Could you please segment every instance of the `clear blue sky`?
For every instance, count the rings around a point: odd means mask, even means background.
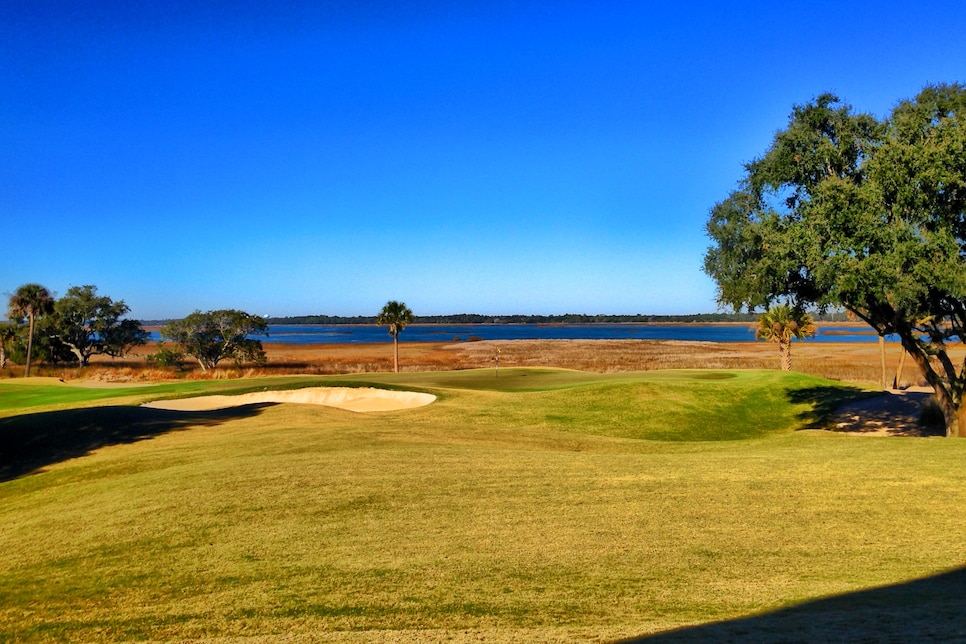
[[[390,299],[404,300],[417,314],[690,313],[715,311],[714,283],[701,272],[707,211],[737,185],[743,164],[763,152],[794,106],[832,90],[859,109],[883,116],[900,99],[914,96],[926,83],[966,81],[966,2],[795,2],[501,1],[269,2],[0,0],[0,294],[35,281],[62,295],[70,285],[97,284],[101,293],[126,301],[138,319],[178,317],[197,309],[238,308],[262,315],[373,315]]]

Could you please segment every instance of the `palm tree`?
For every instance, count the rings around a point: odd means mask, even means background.
[[[797,339],[801,340],[815,335],[816,329],[812,316],[797,308],[793,308],[786,305],[778,305],[759,315],[755,328],[756,338],[778,343],[782,370],[791,371],[791,339]]]
[[[413,320],[413,312],[403,303],[395,301],[389,301],[383,308],[376,318],[377,325],[388,325],[388,332],[393,337],[394,347],[394,372],[399,373],[398,358],[398,334]]]
[[[24,284],[9,298],[10,318],[20,319],[27,318],[28,322],[28,340],[25,371],[25,377],[29,376],[35,323],[36,318],[53,312],[54,298],[46,288],[38,284]]]

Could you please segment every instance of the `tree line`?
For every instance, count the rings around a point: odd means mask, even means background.
[[[570,324],[751,322],[755,315],[740,312],[675,316],[639,315],[586,315],[582,314],[489,316],[476,314],[417,316],[403,303],[390,300],[376,316],[345,317],[320,315],[277,318],[265,318],[234,309],[196,311],[182,319],[164,321],[156,351],[147,356],[148,361],[161,367],[181,367],[186,358],[193,358],[204,372],[224,361],[262,365],[267,359],[261,341],[254,336],[268,336],[269,324],[375,324],[387,326],[394,345],[394,370],[398,371],[398,336],[411,323],[436,324]],[[99,294],[95,285],[71,286],[63,297],[56,299],[46,287],[34,283],[21,286],[9,299],[8,321],[0,323],[0,368],[5,368],[8,360],[25,365],[25,375],[29,375],[32,362],[51,364],[72,363],[85,368],[94,355],[104,355],[120,358],[148,342],[150,335],[140,321],[124,317],[130,310],[124,301]],[[832,311],[823,317],[831,319],[840,314]]]
[[[98,293],[94,285],[71,286],[62,298],[57,298],[41,284],[29,283],[18,288],[8,299],[8,320],[0,323],[0,368],[6,368],[8,359],[25,367],[24,375],[29,377],[32,362],[55,364],[72,362],[85,368],[93,355],[125,356],[136,347],[147,344],[150,336],[140,321],[124,317],[130,310],[126,303]],[[181,319],[168,321],[161,329],[156,351],[147,356],[148,361],[160,366],[180,367],[185,358],[194,358],[203,372],[212,369],[225,359],[236,363],[264,364],[267,359],[261,340],[252,336],[268,336],[268,322],[262,317],[234,309],[221,309],[204,312],[196,311]],[[387,327],[394,344],[394,368],[398,373],[398,336],[413,319],[413,313],[404,303],[389,301],[372,321]]]
[[[127,355],[136,347],[147,344],[150,336],[140,321],[125,317],[130,310],[126,303],[98,293],[94,285],[71,286],[61,298],[54,297],[50,290],[39,284],[23,284],[8,299],[8,320],[0,323],[0,368],[5,368],[8,360],[25,365],[24,375],[29,377],[32,364],[39,362],[49,364],[73,363],[79,367],[87,367],[92,356],[105,355],[117,358]],[[265,363],[265,354],[260,341],[250,336],[267,334],[268,326],[264,319],[238,310],[226,309],[204,312],[196,311],[183,319],[171,321],[162,328],[157,351],[148,356],[149,361],[166,366],[177,366],[187,357],[194,358],[203,370],[214,368],[222,359],[259,364]]]
[[[25,365],[25,375],[29,376],[32,361],[56,364],[73,362],[80,366],[87,366],[91,357],[95,355],[122,357],[136,346],[146,343],[149,336],[138,321],[125,318],[130,309],[123,300],[115,301],[107,296],[98,295],[96,286],[90,285],[70,287],[64,296],[57,300],[45,286],[33,283],[22,285],[9,298],[8,320],[0,323],[0,368],[4,368],[8,359]]]

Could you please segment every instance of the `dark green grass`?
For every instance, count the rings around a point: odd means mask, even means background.
[[[129,402],[176,397],[230,393],[245,393],[269,388],[282,389],[315,384],[317,380],[303,377],[283,377],[279,378],[248,379],[229,381],[186,381],[154,385],[115,387],[87,387],[80,385],[54,382],[38,384],[18,384],[14,381],[0,381],[0,412],[21,412],[32,409],[63,408],[86,404],[99,404],[106,401],[119,400]]]
[[[79,403],[85,403],[116,398],[154,393],[158,392],[158,388],[153,386],[135,387],[119,389],[101,388],[88,388],[63,385],[24,385],[5,383],[0,384],[0,411],[15,411],[27,409],[32,407],[63,406]]]

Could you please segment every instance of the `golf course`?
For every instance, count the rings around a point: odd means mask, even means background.
[[[609,642],[657,635],[654,641],[721,640],[947,639],[956,635],[964,582],[957,570],[966,560],[961,509],[966,503],[966,442],[939,438],[862,436],[827,430],[831,413],[843,403],[870,396],[867,388],[801,373],[759,369],[704,370],[676,369],[620,373],[517,367],[502,369],[190,380],[108,387],[44,378],[0,380],[0,640],[15,642],[115,642],[119,641],[280,642]],[[183,411],[143,406],[176,399],[298,390],[311,387],[365,388],[434,396],[430,403],[387,411],[353,411],[323,404],[260,402]]]

